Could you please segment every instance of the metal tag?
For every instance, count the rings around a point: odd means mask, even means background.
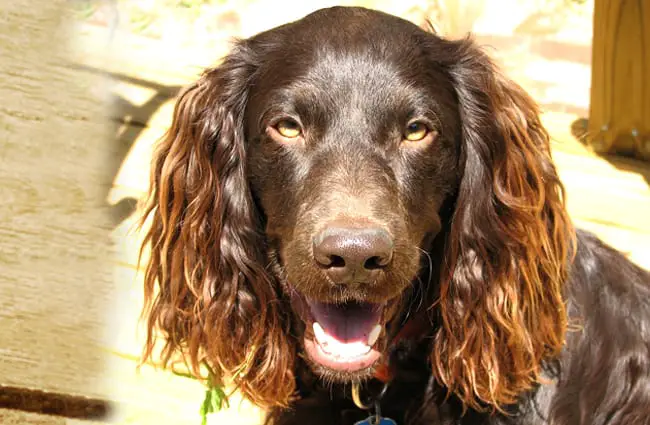
[[[373,415],[366,419],[355,423],[355,425],[397,425],[395,421],[389,418],[381,417],[377,418],[377,416]]]

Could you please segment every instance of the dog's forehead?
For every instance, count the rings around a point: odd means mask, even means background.
[[[306,68],[302,76],[296,79],[299,84],[305,82],[314,87],[331,93],[338,91],[353,96],[361,93],[370,97],[374,94],[384,97],[389,94],[384,91],[404,89],[415,81],[410,81],[404,74],[404,68],[397,63],[392,62],[381,56],[370,45],[365,48],[350,51],[322,48],[317,50],[312,61]]]
[[[258,87],[264,87],[267,94],[262,96],[264,108],[282,105],[279,109],[301,118],[304,123],[328,125],[335,121],[341,124],[354,122],[359,130],[368,126],[376,127],[378,122],[398,120],[397,116],[407,115],[416,111],[435,111],[438,96],[431,96],[425,75],[409,76],[406,67],[384,60],[372,51],[336,51],[325,49],[319,49],[309,62],[302,62],[300,70],[293,69],[287,74],[282,68],[272,73],[275,84],[271,85],[264,81]],[[284,75],[278,80],[278,73]]]
[[[252,90],[270,90],[273,98],[298,98],[311,99],[318,98],[320,104],[334,98],[353,100],[358,97],[359,101],[368,106],[373,106],[373,99],[388,104],[401,101],[415,93],[431,85],[429,69],[425,55],[415,43],[394,45],[394,40],[378,43],[365,37],[351,39],[346,43],[341,43],[339,38],[302,40],[299,44],[289,43],[280,48],[275,54],[265,54],[258,77],[261,83]]]
[[[343,76],[342,72],[347,71],[349,75],[355,75],[351,68],[374,67],[391,64],[402,64],[423,56],[422,44],[425,40],[430,41],[431,35],[414,24],[401,18],[376,11],[354,7],[335,7],[319,10],[301,19],[259,34],[251,39],[253,45],[267,60],[272,58],[272,63],[265,63],[276,72],[281,67],[285,73],[304,73],[311,65],[318,66],[321,74]]]
[[[365,9],[337,7],[316,12],[303,19],[269,31],[253,38],[251,47],[256,54],[258,67],[250,88],[249,116],[270,116],[284,113],[324,124],[333,120],[350,121],[356,119],[370,124],[382,121],[394,121],[408,115],[437,115],[443,103],[453,106],[453,89],[448,73],[432,61],[429,49],[438,39],[415,25],[400,18]]]

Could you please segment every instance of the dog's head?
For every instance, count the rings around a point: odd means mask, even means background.
[[[398,18],[359,8],[331,8],[237,43],[229,56],[181,95],[176,107],[172,127],[156,151],[152,171],[152,189],[146,216],[153,218],[146,242],[152,248],[145,279],[149,310],[148,355],[153,345],[152,328],[163,330],[166,360],[178,350],[196,366],[203,360],[234,379],[246,395],[262,405],[286,404],[294,388],[293,367],[297,355],[304,356],[318,374],[345,381],[369,377],[387,349],[389,332],[399,328],[401,318],[418,295],[437,319],[428,334],[433,338],[431,360],[437,378],[470,405],[509,403],[538,378],[540,361],[560,349],[566,322],[560,284],[564,278],[570,228],[561,200],[562,189],[550,159],[548,139],[532,102],[517,86],[500,76],[488,58],[469,40],[447,41]]]

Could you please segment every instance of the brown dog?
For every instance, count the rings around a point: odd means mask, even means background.
[[[448,41],[395,17],[359,8],[331,8],[238,43],[219,67],[209,70],[179,98],[171,129],[155,153],[151,195],[146,213],[153,219],[147,241],[152,251],[146,274],[151,353],[154,327],[163,331],[166,358],[179,351],[196,367],[204,359],[221,374],[229,375],[250,400],[274,408],[270,420],[285,423],[348,423],[358,419],[350,399],[350,383],[385,381],[389,384],[380,407],[399,424],[443,423],[629,425],[650,423],[650,276],[586,232],[574,233],[563,202],[563,189],[550,156],[548,135],[540,123],[535,103],[516,85],[502,76],[483,52],[470,40]],[[583,324],[579,331],[566,333],[569,322]]]

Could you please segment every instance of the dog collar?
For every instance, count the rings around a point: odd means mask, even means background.
[[[367,403],[362,401],[360,393],[360,384],[356,381],[352,386],[352,398],[355,405],[360,409],[370,411],[371,415],[365,420],[355,423],[355,425],[396,425],[396,422],[389,418],[382,417],[381,412],[381,400],[386,392],[392,378],[388,362],[388,357],[375,369],[374,378],[383,383],[381,391]],[[419,340],[426,336],[427,330],[430,329],[430,322],[426,311],[420,311],[412,318],[405,323],[391,340],[388,347],[393,347],[405,340]]]
[[[425,337],[429,329],[431,329],[431,322],[426,310],[419,310],[416,315],[407,321],[390,341],[389,346],[393,347],[405,340],[419,340]],[[375,369],[374,378],[386,384],[392,379],[387,356]]]

